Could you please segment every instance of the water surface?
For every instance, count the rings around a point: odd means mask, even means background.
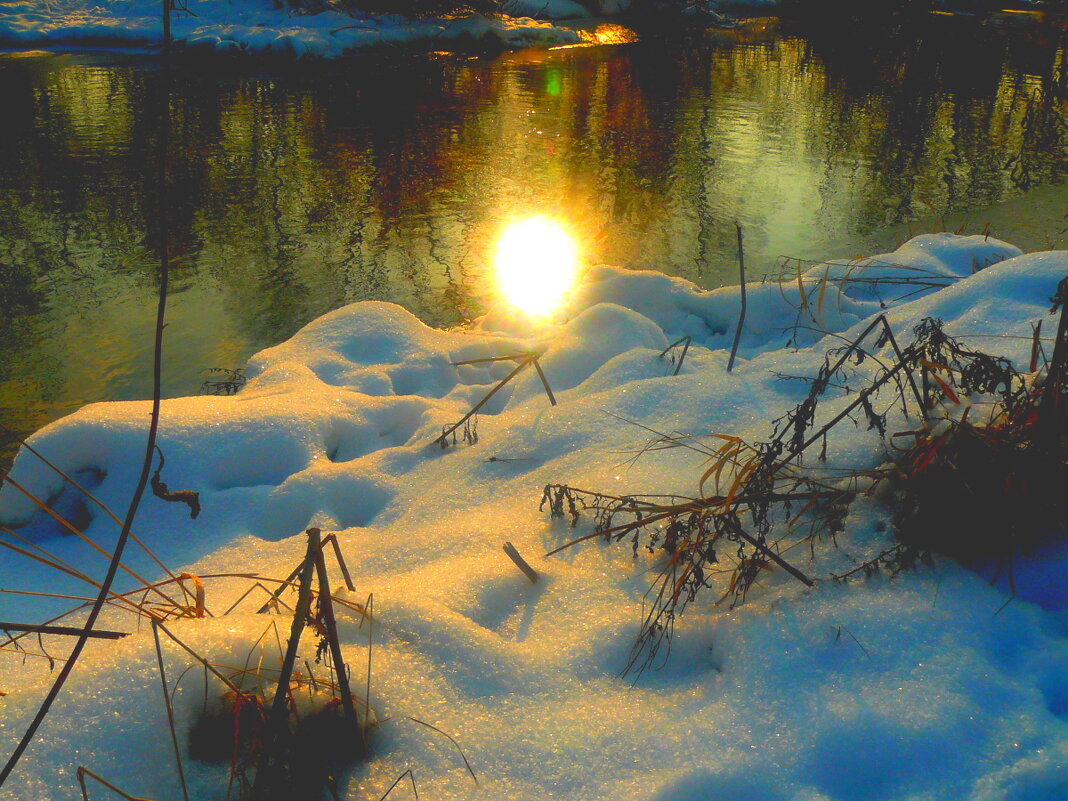
[[[661,270],[710,286],[735,281],[735,221],[744,226],[749,269],[756,275],[774,270],[778,256],[848,257],[891,248],[914,232],[969,225],[1033,249],[1061,245],[1068,208],[1065,103],[1068,96],[1063,29],[1053,24],[931,20],[918,30],[796,28],[760,20],[734,32],[606,46],[523,52],[494,57],[381,55],[316,66],[217,61],[177,65],[172,86],[168,203],[160,208],[161,70],[151,59],[110,55],[9,54],[0,61],[0,420],[23,434],[92,400],[147,397],[161,213],[169,220],[175,261],[163,383],[166,395],[196,393],[209,367],[234,367],[326,311],[362,298],[397,301],[432,325],[455,326],[493,303],[487,277],[493,241],[510,218],[548,213],[568,222],[590,260]]]

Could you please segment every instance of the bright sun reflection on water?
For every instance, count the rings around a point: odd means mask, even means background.
[[[504,231],[498,243],[495,260],[498,282],[504,295],[510,303],[532,316],[544,316],[554,311],[561,303],[576,281],[579,261],[578,246],[572,237],[559,223],[544,217],[529,217],[511,223]]]

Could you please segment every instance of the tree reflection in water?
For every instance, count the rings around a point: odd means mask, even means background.
[[[494,243],[506,219],[542,212],[567,219],[589,260],[660,269],[711,285],[732,280],[736,220],[744,226],[750,269],[770,271],[778,254],[808,257],[853,255],[887,241],[888,227],[989,206],[1065,180],[1065,36],[1056,24],[925,19],[923,27],[749,24],[738,31],[624,45],[523,52],[493,58],[376,56],[323,65],[183,64],[176,70],[171,143],[171,221],[176,254],[164,391],[171,395],[195,393],[205,367],[234,366],[331,308],[362,298],[397,301],[433,325],[453,325],[479,312],[487,297]],[[90,400],[145,396],[157,245],[155,223],[159,69],[153,62],[89,56],[0,58],[0,269],[0,417],[24,433]]]

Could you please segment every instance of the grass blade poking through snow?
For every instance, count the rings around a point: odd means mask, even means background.
[[[741,225],[736,222],[737,243],[740,281],[739,285],[740,293],[740,309],[738,322],[727,368],[728,373],[732,372],[746,316],[747,306],[746,281],[744,259],[743,234]],[[804,293],[802,289],[802,298],[804,298]]]
[[[88,776],[109,790],[127,801],[152,801],[152,799],[130,795],[92,771],[82,765],[77,770],[77,779],[81,788],[83,801],[89,801],[88,789],[84,778]]]
[[[175,723],[173,708],[167,682],[165,669],[157,622],[153,621],[152,628],[159,672],[171,739],[174,751],[177,771],[184,801],[189,801],[189,797]]]
[[[668,345],[657,357],[662,360],[670,354],[670,363],[676,365],[672,376],[678,376],[688,351],[692,338],[691,336],[685,336]],[[675,349],[681,346],[682,350],[680,355],[676,358],[675,353]]]

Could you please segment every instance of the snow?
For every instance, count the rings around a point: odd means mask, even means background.
[[[537,509],[543,485],[552,482],[615,493],[696,492],[703,459],[678,449],[633,456],[655,430],[766,439],[770,422],[798,402],[806,386],[781,375],[814,375],[825,353],[884,311],[901,340],[923,316],[941,316],[949,333],[1026,364],[1033,321],[1049,318],[1049,297],[1068,270],[1068,252],[1025,253],[994,239],[943,234],[915,238],[896,251],[842,266],[830,261],[786,282],[748,285],[748,312],[737,365],[725,372],[740,302],[738,286],[706,292],[662,274],[593,266],[556,320],[538,324],[502,307],[464,330],[431,330],[399,306],[368,301],[335,310],[249,361],[247,386],[235,396],[164,400],[160,440],[169,488],[199,491],[203,512],[192,521],[185,506],[146,496],[135,529],[170,566],[199,575],[243,571],[283,579],[304,554],[306,526],[336,533],[358,590],[338,594],[359,602],[374,593],[375,620],[371,704],[382,724],[373,756],[341,781],[345,799],[377,798],[409,767],[423,797],[449,799],[864,801],[945,799],[1054,801],[1068,796],[1068,603],[1063,578],[1068,549],[1060,544],[1017,565],[1018,598],[948,559],[897,576],[805,587],[771,570],[746,604],[729,611],[709,591],[680,620],[669,658],[637,678],[619,676],[639,628],[642,596],[656,572],[651,557],[597,541],[545,558],[545,553],[593,529],[587,518],[574,530]],[[84,764],[136,796],[178,797],[150,632],[112,609],[101,626],[134,633],[124,640],[93,644],[0,798],[76,798],[75,768]],[[123,511],[136,483],[147,424],[147,402],[94,403],[36,433],[30,443],[68,473],[93,480],[98,498]],[[277,652],[255,643],[272,619],[285,631],[290,618],[259,616],[248,601],[228,616],[167,624],[185,642],[217,663],[237,666]],[[837,550],[793,554],[800,569],[823,578],[890,545],[889,510],[863,497],[852,505]],[[51,680],[43,661],[2,653],[0,753],[9,754]],[[550,407],[533,369],[506,385],[482,411],[477,444],[440,449],[434,440],[515,367],[512,361],[455,367],[450,362],[536,351],[559,403]],[[58,556],[99,576],[105,560],[48,524],[10,484],[0,491],[0,518]],[[5,550],[0,555],[3,588],[86,595],[87,587]],[[832,466],[879,465],[887,448],[874,432],[840,425],[827,448]],[[24,449],[11,476],[39,497],[74,505],[61,480]],[[73,603],[0,594],[0,620],[42,620]],[[369,633],[342,610],[339,635],[358,687],[364,679]],[[228,767],[186,761],[192,798],[223,797]],[[174,696],[182,740],[205,697],[195,670]],[[223,611],[249,586],[243,579],[206,579],[208,608]],[[904,268],[917,283],[908,299],[900,286],[856,281],[839,296],[832,279],[900,277]],[[694,339],[679,376],[656,354],[687,334]],[[84,504],[89,535],[107,547],[117,526]],[[480,779],[476,787],[451,743],[405,716],[423,720],[456,737]],[[541,575],[532,585],[500,549],[511,541]],[[189,663],[175,647],[165,647],[172,682]],[[133,548],[128,563],[152,579],[160,572]],[[301,657],[313,657],[312,638],[302,641]],[[70,643],[46,640],[56,656]],[[829,396],[828,414],[848,400]]]
[[[266,0],[187,0],[188,13],[175,12],[172,18],[172,36],[179,45],[223,52],[277,53],[300,56],[335,57],[367,47],[411,43],[429,43],[446,48],[465,41],[508,48],[579,43],[581,39],[576,32],[524,16],[529,0],[519,0],[515,15],[490,18],[474,14],[451,18],[408,19],[395,15],[350,15],[334,11],[306,14]],[[105,4],[74,0],[16,0],[4,3],[0,17],[0,43],[8,47],[41,47],[55,45],[82,47],[157,47],[163,42],[160,0],[113,0]],[[577,16],[569,0],[552,0],[552,11],[559,11],[562,17]]]
[[[558,20],[590,18],[590,13],[586,7],[573,0],[505,0],[503,11],[511,16]]]

